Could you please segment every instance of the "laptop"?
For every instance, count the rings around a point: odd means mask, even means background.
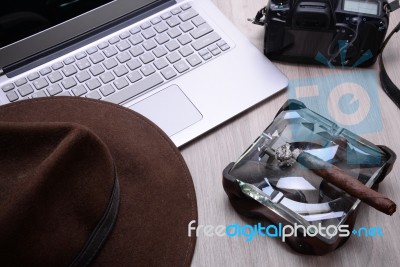
[[[176,1],[172,0],[48,0],[30,1],[12,0],[3,5],[0,11],[0,105],[32,98],[66,96],[84,97],[102,100],[122,105],[143,114],[167,133],[178,147],[183,145],[227,120],[271,96],[287,86],[287,78],[240,33],[209,0]]]

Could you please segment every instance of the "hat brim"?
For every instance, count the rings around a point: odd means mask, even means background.
[[[92,130],[108,147],[114,159],[120,184],[120,205],[117,220],[113,230],[104,246],[92,263],[96,266],[159,266],[163,265],[174,266],[189,266],[193,255],[196,239],[195,235],[188,236],[188,224],[193,220],[197,220],[197,206],[194,185],[186,165],[179,151],[167,136],[153,123],[139,114],[123,107],[105,102],[75,97],[56,97],[29,100],[18,102],[0,107],[0,120],[11,122],[71,122],[83,125]]]

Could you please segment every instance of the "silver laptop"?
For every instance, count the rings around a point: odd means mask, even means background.
[[[0,12],[0,105],[31,98],[71,95],[103,100],[122,105],[137,111],[152,120],[170,136],[176,145],[180,146],[263,100],[287,86],[287,78],[265,58],[220,12],[209,0],[178,1],[166,0],[54,0],[28,1],[14,0],[3,6]]]

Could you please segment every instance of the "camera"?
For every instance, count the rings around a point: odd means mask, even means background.
[[[270,0],[268,6],[258,12],[254,24],[265,25],[264,53],[269,59],[300,63],[321,63],[328,66],[365,67],[372,65],[376,60],[381,50],[389,23],[389,5],[387,1],[381,0]]]

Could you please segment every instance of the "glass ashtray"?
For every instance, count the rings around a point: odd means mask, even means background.
[[[378,146],[347,130],[307,108],[302,102],[295,100],[288,100],[280,110],[273,121],[241,156],[236,162],[228,165],[223,172],[223,185],[231,203],[237,212],[246,216],[264,218],[264,222],[282,226],[289,225],[296,229],[296,234],[286,238],[286,242],[295,250],[301,253],[321,255],[330,252],[342,245],[349,237],[354,225],[360,201],[324,179],[316,172],[307,168],[289,156],[284,160],[278,159],[277,154],[285,158],[287,150],[301,150],[339,168],[368,187],[376,189],[378,185],[391,170],[396,158],[395,153],[385,146]]]

